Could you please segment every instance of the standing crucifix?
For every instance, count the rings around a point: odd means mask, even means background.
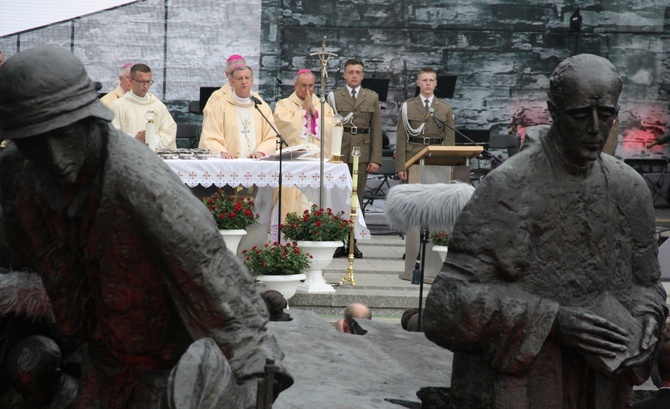
[[[325,112],[325,95],[326,81],[328,77],[327,69],[327,65],[330,58],[338,55],[330,52],[326,52],[326,36],[323,36],[322,47],[321,52],[311,53],[310,56],[318,56],[322,66],[321,73],[321,94],[320,96],[321,112]],[[323,207],[323,200],[324,182],[323,178],[324,172],[324,140],[325,116],[321,114],[321,123],[320,130],[321,134],[320,143],[320,176],[319,199],[319,208]]]

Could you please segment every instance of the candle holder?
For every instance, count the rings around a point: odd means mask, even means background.
[[[358,166],[361,153],[359,147],[354,147],[351,154],[353,159],[352,176],[352,191],[350,217],[351,221],[349,243],[349,247],[348,262],[349,264],[344,277],[340,280],[340,286],[346,282],[350,282],[352,286],[356,286],[356,281],[354,277],[354,269],[353,265],[354,261],[355,235],[354,229],[356,217],[357,203]]]
[[[341,149],[343,134],[343,118],[339,115],[335,115],[333,119],[334,124],[332,132],[331,158],[329,163],[343,163],[341,159]]]

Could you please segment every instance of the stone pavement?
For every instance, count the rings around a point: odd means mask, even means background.
[[[272,409],[388,409],[421,408],[416,392],[422,387],[445,387],[450,385],[452,353],[432,343],[421,333],[401,331],[393,325],[378,319],[362,320],[361,327],[368,331],[364,336],[339,333],[329,324],[313,312],[292,308],[288,310],[293,320],[288,322],[269,322],[268,333],[275,336],[285,356],[283,363],[294,378],[295,384],[280,394]]]

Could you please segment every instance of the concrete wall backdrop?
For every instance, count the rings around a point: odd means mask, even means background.
[[[85,64],[91,77],[103,84],[103,91],[112,90],[118,83],[118,71],[125,62],[143,62],[151,67],[155,82],[150,91],[168,104],[178,121],[200,121],[201,117],[192,117],[187,114],[188,100],[198,100],[200,86],[219,86],[225,83],[224,65],[228,55],[235,53],[244,53],[248,64],[257,71],[260,52],[261,0],[146,0],[33,31],[0,38],[0,49],[8,57],[20,50],[40,45],[54,45],[70,48]]]
[[[670,7],[662,1],[604,0],[600,1],[468,0],[344,0],[301,0],[303,1],[263,2],[264,21],[277,20],[263,26],[263,47],[261,55],[264,94],[272,95],[277,87],[271,78],[279,78],[287,85],[293,72],[300,67],[319,68],[319,62],[307,56],[320,48],[323,35],[328,37],[327,48],[340,56],[331,63],[331,85],[342,86],[341,72],[344,59],[355,57],[374,62],[366,67],[367,75],[391,79],[388,101],[384,104],[384,125],[386,133],[394,136],[399,104],[413,94],[416,71],[421,66],[430,65],[441,73],[458,76],[454,98],[448,100],[455,109],[457,127],[473,129],[485,129],[514,122],[519,123],[521,132],[528,126],[549,121],[545,100],[549,75],[560,61],[576,53],[589,52],[609,58],[619,69],[625,83],[621,104],[621,140],[619,152],[623,157],[642,153],[647,142],[665,131],[668,122],[670,89]],[[570,31],[570,17],[578,6],[582,17],[581,32]],[[285,85],[281,90],[285,94],[290,91]]]
[[[345,59],[356,56],[367,62],[366,75],[390,80],[388,100],[383,105],[385,133],[394,141],[398,104],[413,94],[416,69],[427,64],[441,73],[458,76],[454,98],[449,100],[455,110],[458,128],[484,129],[516,122],[521,128],[549,121],[545,100],[549,76],[559,61],[575,53],[588,52],[608,57],[619,69],[625,83],[621,102],[621,141],[618,153],[624,157],[642,154],[648,141],[665,132],[670,116],[670,8],[665,0],[602,0],[598,1],[490,0],[146,0],[137,3],[20,34],[0,38],[0,48],[8,57],[20,50],[47,43],[69,48],[85,62],[91,76],[109,90],[115,86],[118,67],[128,61],[149,63],[155,74],[152,92],[168,103],[178,121],[199,122],[201,117],[187,114],[188,101],[198,99],[200,86],[217,86],[224,82],[223,64],[228,55],[241,52],[255,71],[260,92],[270,103],[291,93],[293,73],[302,66],[319,70],[320,63],[308,54],[321,50],[322,38],[327,35],[327,50],[339,55],[330,60],[327,90],[344,85],[340,72]],[[583,19],[580,34],[570,31],[569,18],[578,6]]]

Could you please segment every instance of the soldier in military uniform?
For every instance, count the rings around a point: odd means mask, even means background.
[[[428,145],[437,145],[452,146],[456,143],[454,130],[445,126],[434,119],[434,117],[454,127],[454,116],[451,106],[444,101],[435,97],[434,92],[437,85],[437,72],[431,68],[421,68],[418,73],[416,85],[420,88],[420,95],[407,101],[402,105],[398,119],[395,162],[395,170],[401,180],[406,182],[408,175],[405,163]]]
[[[419,70],[416,83],[420,90],[420,94],[416,97],[408,100],[401,106],[397,128],[395,163],[395,169],[399,179],[406,182],[408,178],[408,172],[405,165],[407,161],[416,155],[427,146],[432,145],[451,146],[455,145],[454,116],[451,106],[433,94],[437,85],[437,74],[435,70],[425,66]],[[419,252],[419,231],[417,227],[406,232],[405,271],[399,278],[411,280],[416,258]],[[431,252],[428,257],[437,256]],[[431,261],[427,260],[427,265],[431,265]],[[443,123],[449,124],[451,128],[447,127]]]
[[[341,150],[343,161],[349,164],[350,171],[353,175],[352,165],[353,161],[351,154],[352,147],[360,147],[361,154],[359,161],[357,188],[357,196],[362,203],[368,172],[375,173],[382,162],[382,132],[381,111],[378,96],[374,91],[360,87],[364,76],[364,67],[362,61],[355,59],[350,59],[345,62],[344,73],[343,77],[347,83],[345,87],[332,91],[328,96],[329,103],[335,112],[344,118],[344,130]],[[356,247],[353,254],[357,258],[361,258],[362,254]],[[346,254],[344,250],[337,250],[335,256],[340,257]]]

